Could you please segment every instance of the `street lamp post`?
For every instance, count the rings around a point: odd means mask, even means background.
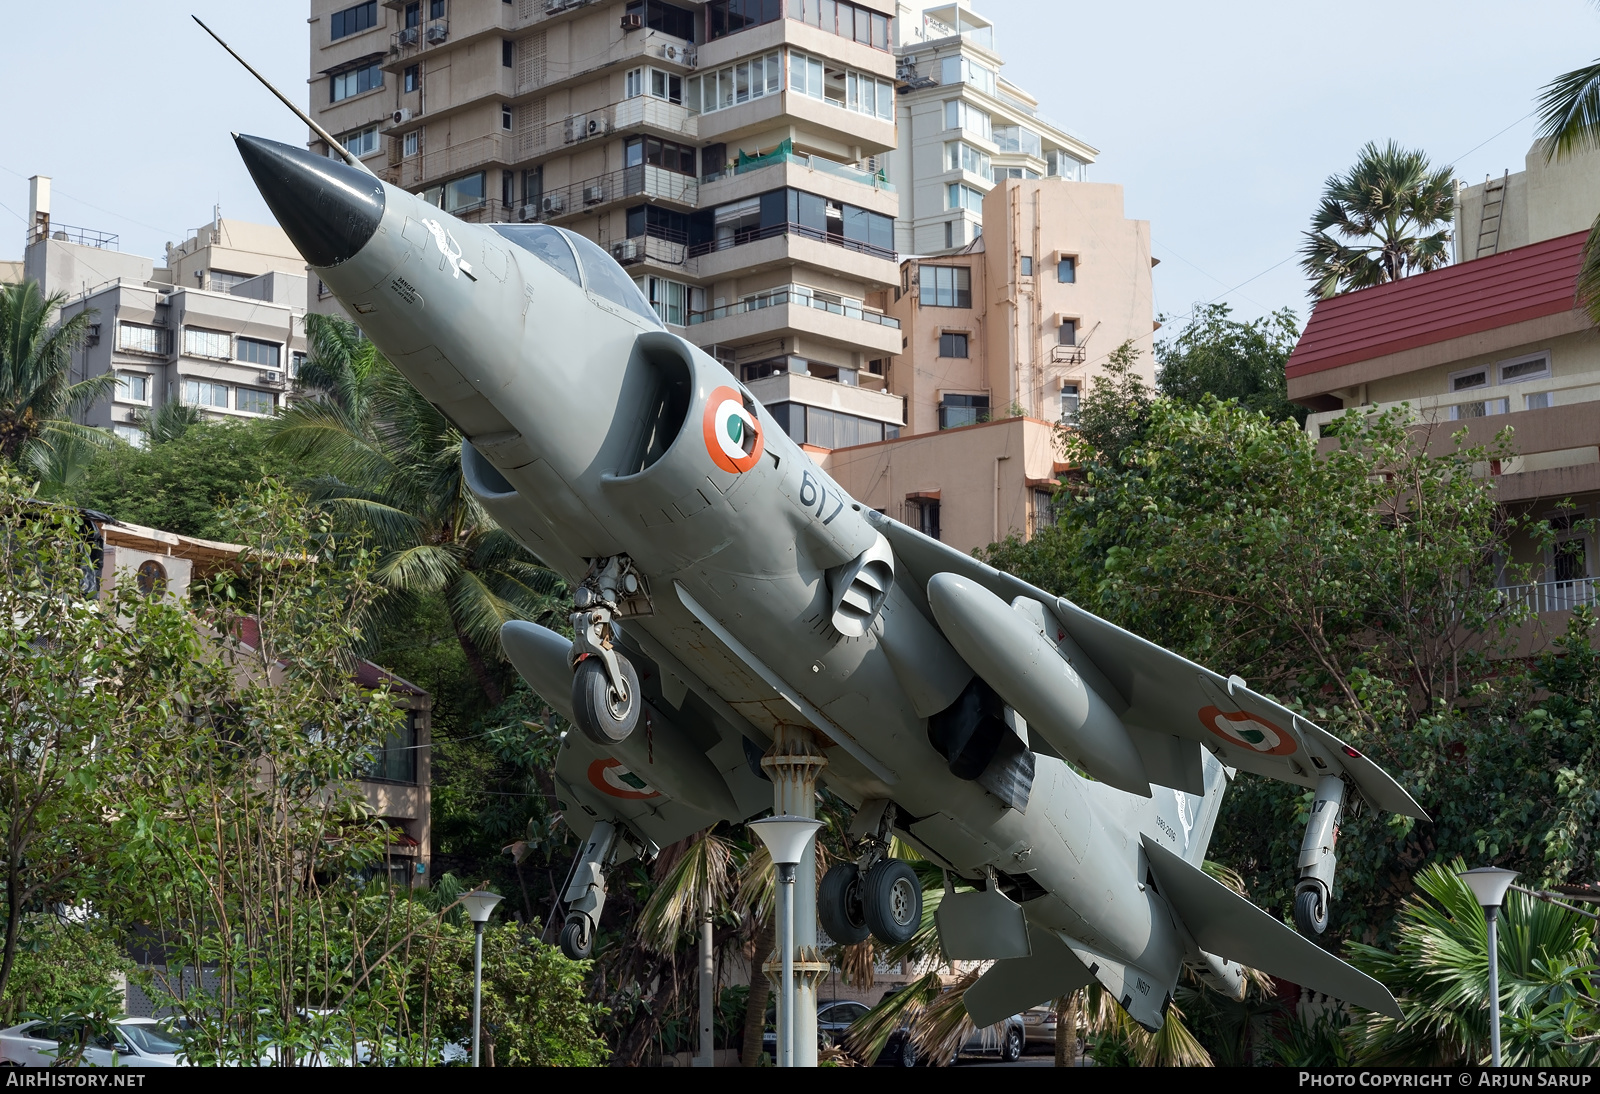
[[[1480,867],[1457,874],[1468,886],[1486,914],[1489,979],[1491,1066],[1501,1067],[1500,1014],[1498,992],[1498,961],[1497,926],[1498,914],[1507,890],[1518,875],[1518,872],[1492,867]]]
[[[748,825],[768,848],[773,862],[777,868],[781,894],[780,939],[782,970],[780,999],[779,1066],[792,1067],[794,1058],[795,1008],[794,951],[794,894],[795,868],[822,822],[809,818],[790,815],[779,815],[752,822]]]
[[[472,1067],[480,1066],[481,985],[482,969],[482,947],[484,928],[494,908],[503,899],[500,895],[481,889],[466,893],[460,899],[474,925],[475,936],[474,953],[474,977],[472,1019]]]

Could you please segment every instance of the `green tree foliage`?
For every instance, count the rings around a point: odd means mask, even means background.
[[[1347,174],[1330,176],[1301,249],[1302,267],[1312,282],[1310,294],[1314,300],[1386,283],[1446,265],[1450,260],[1448,247],[1454,206],[1453,167],[1433,168],[1423,152],[1404,149],[1392,140],[1381,147],[1371,141],[1359,151],[1356,163]]]
[[[1143,438],[1153,395],[1136,370],[1139,352],[1129,340],[1110,353],[1099,374],[1094,377],[1080,405],[1076,430],[1063,430],[1062,441],[1069,458],[1076,463],[1099,459],[1113,465],[1119,462],[1124,451],[1132,448]]]
[[[1547,161],[1566,157],[1576,151],[1600,147],[1600,59],[1591,64],[1560,75],[1543,89],[1539,104],[1540,116],[1539,138],[1544,141]],[[1577,297],[1595,323],[1600,324],[1600,216],[1591,227],[1577,281]]]
[[[0,1005],[0,1028],[24,1021],[24,1015],[34,1014],[60,1016],[69,1012],[88,990],[109,985],[111,976],[133,972],[132,962],[104,923],[91,919],[81,923],[68,922],[48,913],[33,913],[23,918],[16,955]]]
[[[220,509],[243,495],[264,477],[294,478],[308,473],[305,464],[268,448],[270,422],[260,420],[247,422],[196,422],[175,431],[169,440],[156,440],[146,449],[119,442],[98,453],[83,474],[56,495],[61,500],[103,512],[119,520],[201,538],[222,539],[226,533]]]
[[[1286,394],[1285,364],[1300,335],[1293,311],[1286,308],[1254,321],[1232,320],[1228,304],[1198,305],[1184,330],[1174,338],[1156,342],[1157,386],[1161,393],[1189,404],[1199,404],[1207,394],[1225,401],[1231,399],[1274,420],[1294,419],[1303,423],[1307,411],[1288,402]]]
[[[13,463],[21,459],[37,470],[46,468],[64,443],[75,440],[81,444],[107,444],[109,435],[71,421],[69,414],[109,395],[116,382],[112,372],[72,384],[70,377],[71,355],[87,334],[94,312],[84,311],[54,324],[50,319],[67,297],[64,292],[43,298],[36,281],[0,285],[0,458]]]

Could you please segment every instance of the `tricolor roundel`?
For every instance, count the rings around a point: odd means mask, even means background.
[[[704,437],[708,452],[717,466],[731,473],[743,472],[755,466],[763,452],[764,442],[759,422],[745,407],[740,392],[730,387],[719,387],[712,392],[706,408],[703,424]]]
[[[1214,706],[1205,706],[1197,713],[1205,728],[1228,743],[1245,747],[1255,751],[1272,755],[1287,755],[1297,751],[1297,744],[1289,734],[1266,720],[1245,712],[1225,712]]]
[[[632,800],[647,799],[659,796],[658,791],[614,758],[593,760],[587,771],[589,781],[595,788],[612,797]]]

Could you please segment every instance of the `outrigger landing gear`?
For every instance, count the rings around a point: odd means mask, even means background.
[[[575,864],[562,898],[567,906],[566,916],[559,936],[561,949],[572,960],[585,960],[591,955],[595,936],[606,899],[605,868],[609,865],[616,842],[616,829],[610,822],[597,821]]]
[[[1314,939],[1326,930],[1337,861],[1335,849],[1346,787],[1341,777],[1325,776],[1319,781],[1299,856],[1297,884],[1294,905],[1294,919],[1300,934]]]
[[[573,596],[576,610],[570,617],[575,634],[568,660],[573,669],[572,702],[575,720],[589,740],[606,747],[626,740],[637,724],[642,706],[638,674],[628,658],[617,649],[621,633],[618,618],[626,614],[646,614],[650,610],[649,597],[642,578],[625,555],[593,560],[588,574]]]
[[[893,807],[888,801],[864,802],[855,827],[864,824],[869,829],[864,852],[856,862],[835,864],[824,876],[818,891],[818,915],[825,933],[839,944],[853,944],[866,940],[869,934],[888,946],[906,942],[920,926],[922,913],[922,889],[914,871],[903,861],[889,857],[889,825]]]

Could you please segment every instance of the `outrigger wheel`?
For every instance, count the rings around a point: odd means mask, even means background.
[[[573,711],[578,726],[591,741],[603,746],[615,745],[625,740],[636,727],[641,706],[639,678],[629,659],[619,655],[614,658],[618,667],[621,687],[613,687],[602,661],[598,656],[588,656],[579,662],[574,673],[572,688]]]
[[[822,928],[833,941],[842,945],[850,945],[865,941],[870,934],[862,903],[860,888],[860,871],[856,863],[839,863],[830,868],[823,877],[818,894],[818,913]]]
[[[1328,922],[1328,903],[1325,890],[1320,882],[1314,881],[1304,884],[1296,891],[1293,909],[1294,920],[1302,936],[1313,938],[1325,932]]]
[[[559,944],[564,954],[571,960],[585,960],[591,956],[594,940],[594,931],[588,916],[580,913],[569,916],[564,923],[559,936]]]

